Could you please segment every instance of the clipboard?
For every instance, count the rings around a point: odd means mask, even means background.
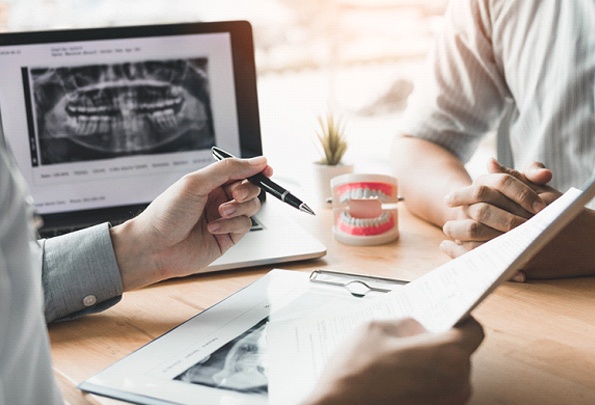
[[[327,309],[354,307],[405,285],[406,281],[367,275],[318,270],[309,273],[278,269],[273,269],[260,279],[197,315],[80,384],[78,388],[87,392],[139,404],[189,404],[226,403],[256,405],[268,404],[268,381],[266,375],[266,361],[267,351],[265,337],[266,326],[270,320],[287,320],[307,318]]]

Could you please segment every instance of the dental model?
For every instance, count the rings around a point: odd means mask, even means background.
[[[399,200],[396,179],[390,176],[374,174],[347,174],[331,179],[333,215],[334,219],[333,232],[336,239],[343,243],[354,245],[376,245],[391,242],[399,237],[397,204]]]

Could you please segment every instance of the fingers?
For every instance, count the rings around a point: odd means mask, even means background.
[[[226,219],[222,218],[214,220],[208,223],[207,228],[210,233],[214,235],[233,235],[242,236],[249,231],[252,224],[251,219],[247,216],[240,216]]]
[[[229,184],[225,186],[225,190],[227,195],[234,199],[236,202],[240,203],[256,198],[260,194],[261,190],[259,187],[253,184],[246,180],[242,181],[237,181]]]
[[[521,282],[525,282],[526,280],[526,275],[524,272],[520,271],[516,272],[511,278],[512,281]]]
[[[546,168],[544,164],[539,162],[533,162],[524,172],[527,179],[533,183],[540,185],[545,185],[552,180],[553,174],[550,170]]]
[[[451,258],[455,258],[482,244],[483,242],[456,242],[449,240],[444,240],[440,245],[440,250]]]
[[[465,211],[468,217],[477,221],[497,231],[506,232],[518,226],[531,217],[529,213],[517,207],[511,207],[511,210],[503,209],[502,208],[485,203],[476,203],[465,208]]]
[[[259,210],[261,206],[260,201],[255,196],[253,198],[243,203],[240,203],[236,200],[232,200],[224,203],[220,205],[218,210],[221,217],[225,219],[240,216],[245,216],[250,217],[256,214]]]
[[[490,227],[483,224],[477,220],[471,219],[463,219],[461,220],[455,220],[446,222],[443,227],[443,231],[445,235],[454,240],[458,240],[466,242],[480,242],[490,240],[500,235],[504,232]]]
[[[491,174],[479,178],[470,186],[459,189],[448,195],[445,199],[445,203],[451,207],[460,207],[465,217],[455,221],[449,221],[444,224],[443,231],[449,238],[467,243],[466,245],[458,246],[446,244],[440,248],[450,256],[455,257],[474,247],[468,242],[484,242],[492,239],[518,226],[545,207],[545,202],[540,198],[539,194],[521,180],[524,176],[520,173],[500,165],[493,160],[490,168]]]
[[[224,187],[226,194],[232,197],[232,200],[224,202],[218,208],[219,218],[209,222],[208,228],[210,233],[215,234],[224,234],[228,233],[242,235],[250,229],[251,225],[251,221],[249,218],[257,213],[261,206],[260,200],[257,198],[261,191],[260,188],[246,180],[233,182]],[[240,219],[235,219],[239,217],[245,217]]]
[[[249,159],[229,158],[212,164],[187,176],[190,191],[201,194],[209,194],[218,187],[222,187],[231,200],[223,202],[216,208],[220,217],[210,220],[207,226],[208,231],[215,235],[229,234],[235,240],[244,235],[251,227],[250,217],[257,213],[260,208],[260,202],[257,198],[260,192],[259,188],[244,179],[261,172],[267,176],[272,175],[272,168],[267,165],[266,158],[261,156]]]
[[[469,242],[481,242],[490,240],[518,226],[526,221],[525,217],[518,216],[497,207],[484,203],[478,203],[467,207],[463,207],[461,219],[447,221],[443,226],[443,231],[445,235],[454,240]]]
[[[445,199],[446,204],[451,207],[455,207],[465,205],[470,205],[481,202],[488,203],[518,216],[526,217],[525,211],[531,214],[535,214],[540,211],[545,207],[545,203],[533,189],[511,174],[496,173],[483,176],[477,179],[473,185],[459,189],[448,195]]]
[[[458,189],[444,198],[447,206],[460,209],[459,219],[452,221],[446,222],[443,227],[444,234],[457,242],[443,242],[440,248],[445,253],[451,257],[457,257],[481,244],[515,228],[540,211],[550,202],[557,198],[560,193],[545,184],[551,180],[552,174],[542,163],[534,162],[523,172],[502,166],[493,158],[488,164],[488,174],[477,178],[472,185]]]
[[[483,340],[485,336],[482,326],[472,317],[468,317],[468,318],[460,322],[452,329],[446,333],[469,354],[473,353],[479,346]]]
[[[250,228],[252,223],[250,217],[254,215],[259,211],[261,204],[257,197],[255,196],[243,203],[240,203],[236,200],[229,201],[224,203],[219,206],[219,213],[221,217],[208,223],[208,231],[213,234],[233,234],[244,235]]]
[[[544,185],[550,182],[554,174],[550,170],[546,168],[544,164],[540,162],[533,162],[521,173],[515,170],[504,167],[493,158],[488,164],[488,171],[491,173],[504,173],[512,175],[522,181],[528,181],[540,185]]]

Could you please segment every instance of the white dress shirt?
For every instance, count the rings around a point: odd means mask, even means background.
[[[43,312],[43,305],[41,283],[41,265],[38,272],[33,271],[33,259],[29,244],[34,243],[31,220],[33,212],[25,202],[27,194],[24,182],[3,147],[0,144],[0,332],[0,405],[23,404],[58,404],[62,403],[53,375],[49,347],[49,342]]]
[[[417,85],[404,120],[403,132],[438,143],[466,162],[484,135],[497,129],[507,105],[511,104],[510,121],[504,132],[509,133],[514,167],[524,170],[533,160],[542,162],[555,173],[551,185],[563,192],[571,186],[580,187],[595,171],[595,0],[452,0],[447,10],[443,27],[438,34],[423,80]]]
[[[103,310],[119,301],[123,290],[120,276],[109,234],[109,224],[101,224],[72,234],[45,240],[37,241],[33,220],[34,208],[29,196],[26,185],[11,156],[5,149],[0,127],[0,405],[43,405],[63,404],[62,400],[53,375],[46,322],[63,319],[68,319]]]

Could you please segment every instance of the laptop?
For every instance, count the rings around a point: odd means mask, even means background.
[[[28,184],[38,212],[44,221],[40,234],[47,237],[107,221],[117,224],[138,214],[158,195],[185,174],[212,163],[211,146],[218,146],[238,156],[251,157],[262,154],[252,31],[250,24],[244,21],[215,22],[13,33],[0,34],[0,111],[5,138]],[[316,258],[326,254],[326,247],[292,221],[275,219],[262,192],[263,209],[254,219],[255,229],[205,271],[212,271]]]

